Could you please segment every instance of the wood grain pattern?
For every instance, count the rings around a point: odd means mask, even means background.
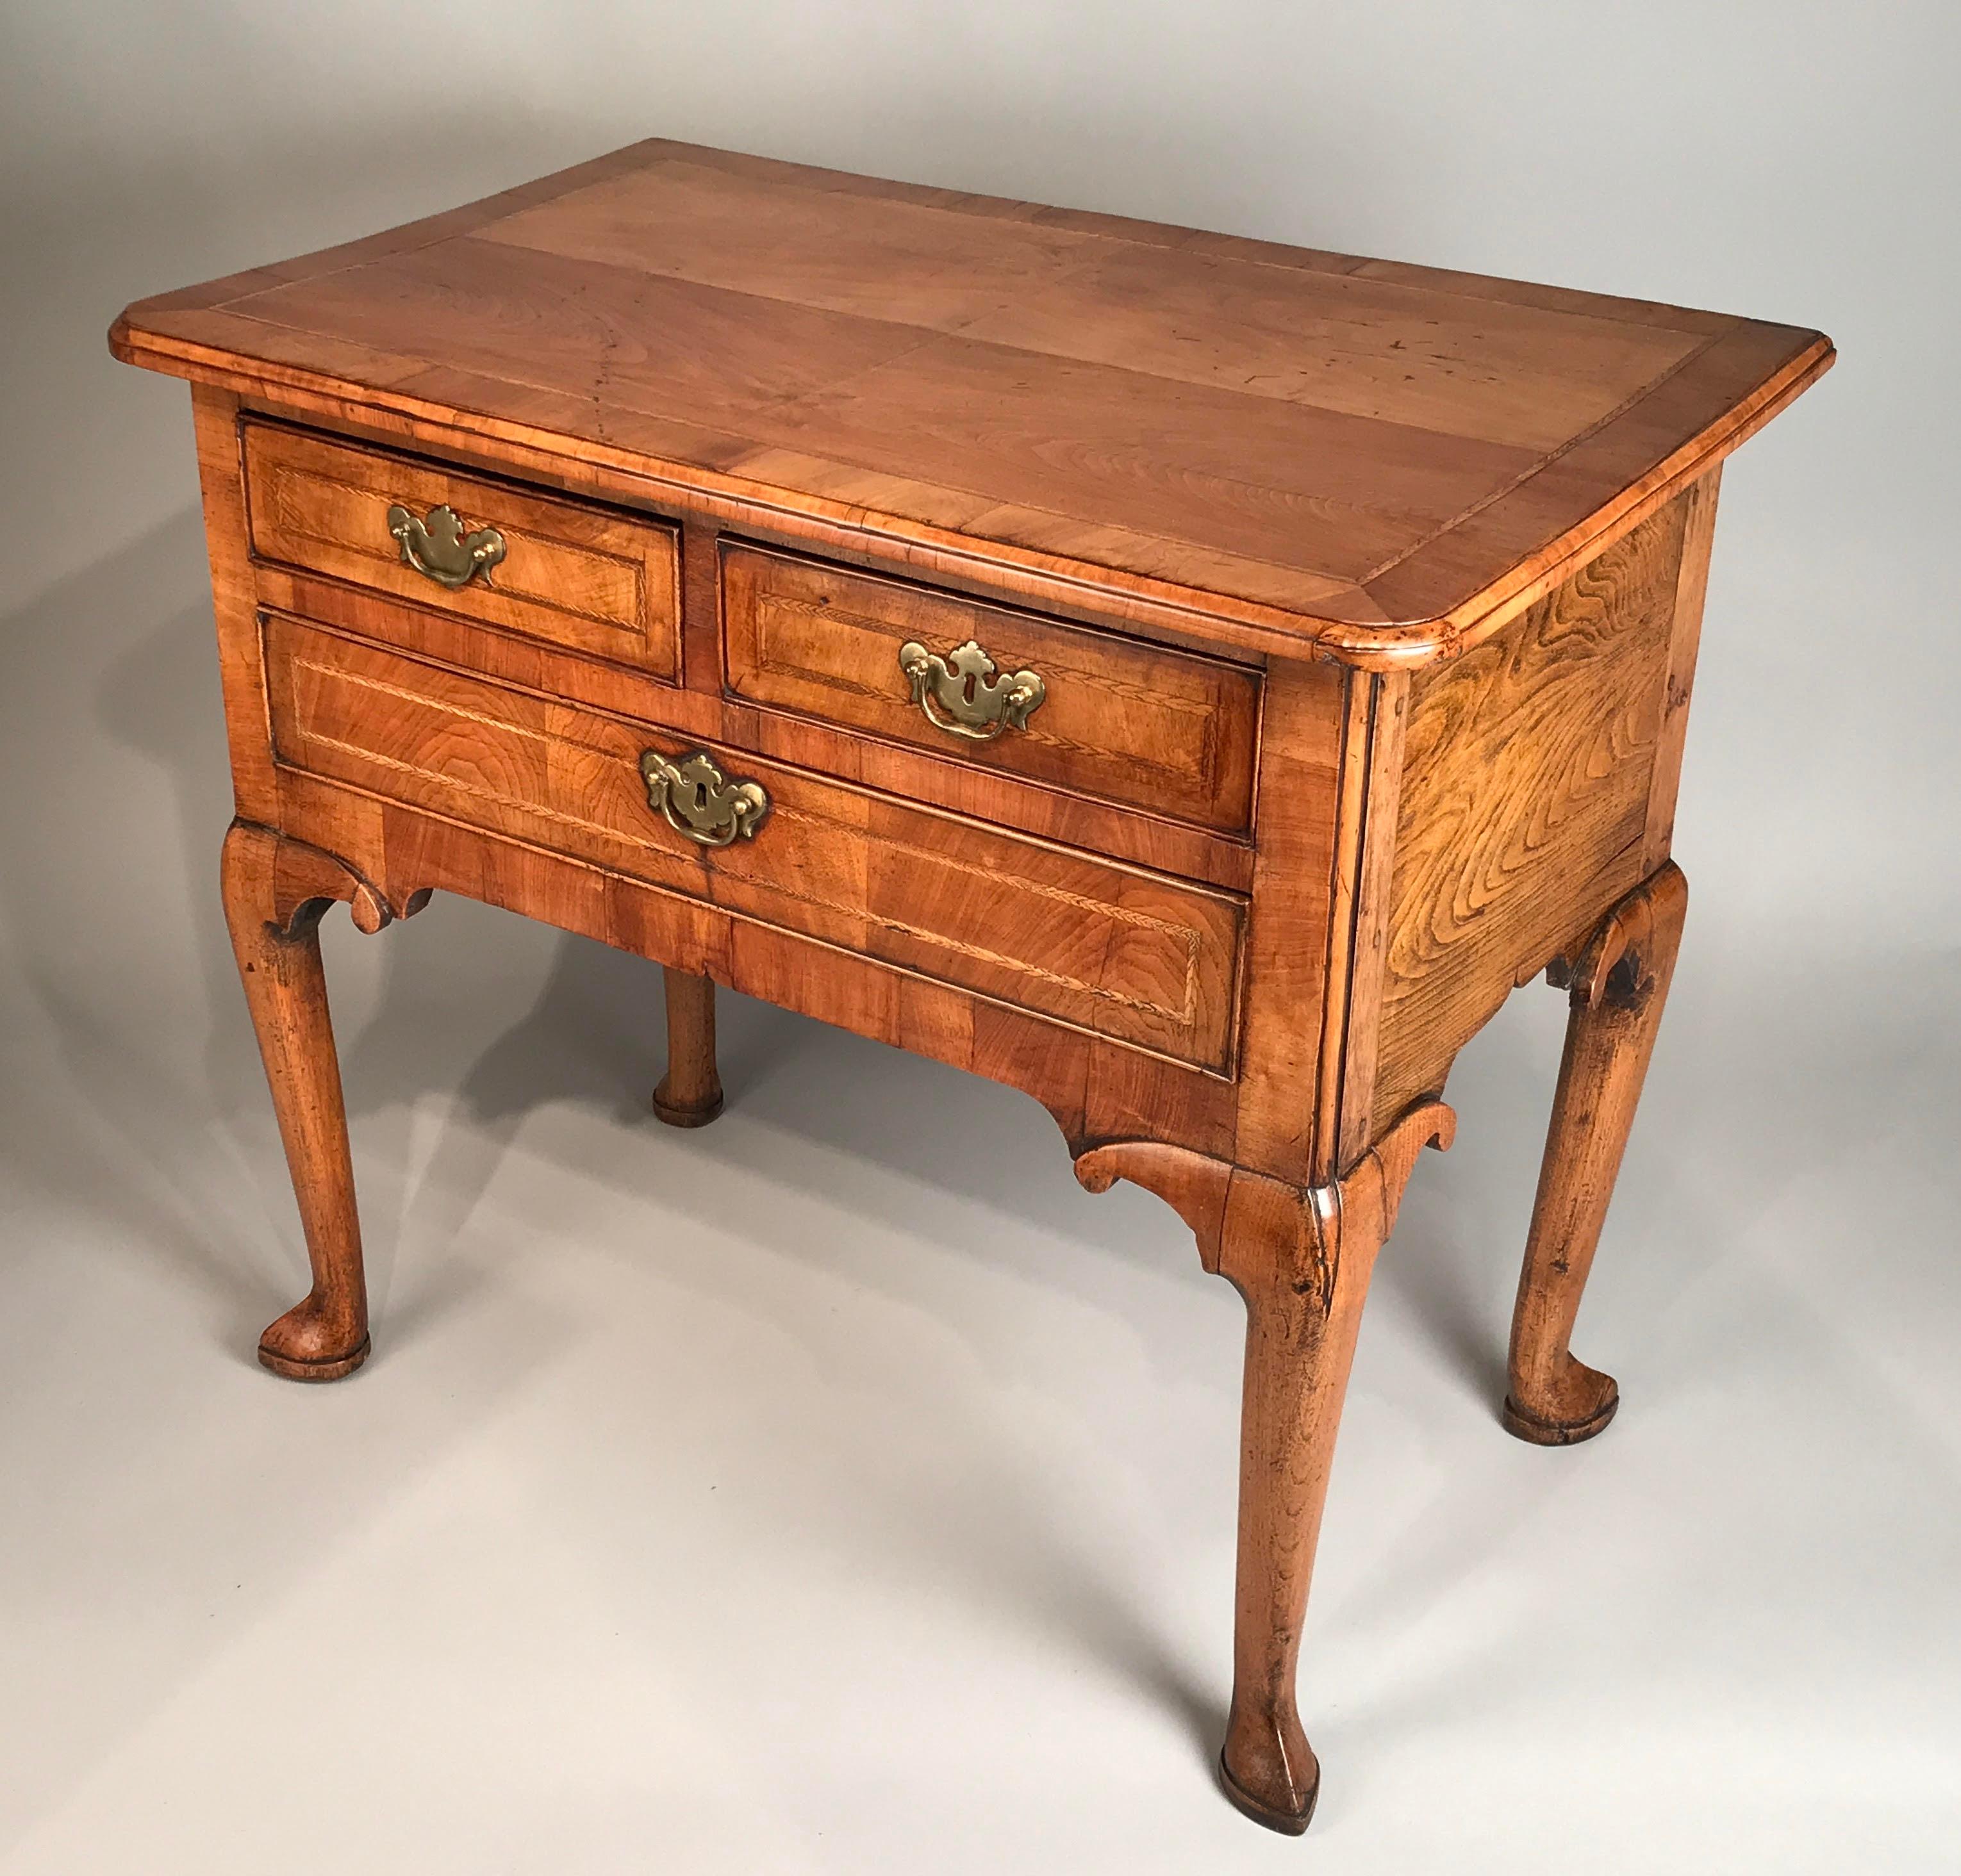
[[[610,466],[674,489],[677,503],[731,502],[734,525],[792,516],[820,540],[849,529],[939,556],[971,553],[1189,613],[1223,644],[1265,652],[1315,645],[1357,660],[1422,661],[1491,632],[1711,466],[1829,365],[1829,342],[1797,329],[1060,214],[929,193],[656,142],[501,201],[337,253],[132,307],[111,335],[120,355],[250,395],[450,428]]]
[[[1148,876],[770,765],[726,757],[725,766],[766,785],[772,817],[757,838],[711,851],[683,840],[649,810],[638,760],[650,745],[678,756],[674,738],[452,674],[281,617],[266,628],[274,747],[280,763],[560,851],[769,922],[1223,1073],[1229,1065],[1243,905],[1229,896]]]
[[[1414,679],[1404,760],[1373,1107],[1385,1113],[1442,1088],[1452,1059],[1518,983],[1538,972],[1639,879],[1676,610],[1685,511],[1679,502],[1630,534],[1507,631],[1452,663]]]
[[[537,496],[502,484],[458,476],[425,461],[353,449],[305,432],[253,422],[242,432],[252,546],[262,557],[366,586],[409,601],[611,660],[671,682],[679,672],[676,540],[672,527],[637,517]],[[468,529],[493,526],[504,535],[508,552],[489,577],[448,588],[405,563],[386,524],[389,508],[398,502],[420,518],[441,503],[456,509]]]
[[[1230,833],[1249,826],[1259,689],[1257,674],[1223,662],[1162,649],[812,561],[730,543],[722,551],[726,683],[738,696],[926,747],[945,757],[1028,776]],[[984,743],[954,737],[924,717],[898,661],[900,646],[914,640],[943,655],[970,639],[980,643],[1003,674],[1032,667],[1043,677],[1047,694],[1023,727]]]

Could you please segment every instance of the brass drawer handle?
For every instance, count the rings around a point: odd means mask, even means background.
[[[949,734],[974,740],[991,740],[1009,729],[1025,730],[1028,717],[1045,699],[1045,684],[1038,673],[1025,669],[1000,677],[995,661],[971,639],[943,658],[915,641],[900,647],[898,664],[911,684],[912,697],[930,723]]]
[[[495,527],[484,527],[465,533],[461,517],[446,503],[432,508],[426,520],[417,518],[403,505],[391,505],[387,517],[388,531],[399,544],[402,561],[438,584],[450,589],[462,588],[481,572],[487,585],[489,569],[504,560],[507,549],[504,537]]]
[[[696,749],[671,761],[652,749],[643,752],[639,763],[651,807],[659,811],[677,832],[704,847],[723,847],[739,838],[752,839],[770,811],[770,798],[760,782],[730,779],[706,750]]]

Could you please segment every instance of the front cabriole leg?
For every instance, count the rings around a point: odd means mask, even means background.
[[[1591,1438],[1606,1427],[1619,1405],[1616,1382],[1573,1358],[1569,1342],[1621,1163],[1666,999],[1685,914],[1688,885],[1680,870],[1669,862],[1614,907],[1575,963],[1553,973],[1569,989],[1571,1013],[1515,1311],[1503,1423],[1516,1436],[1538,1444],[1570,1444]]]
[[[1425,1145],[1449,1145],[1455,1117],[1440,1101],[1416,1104],[1333,1185],[1306,1189],[1156,1142],[1119,1142],[1093,1149],[1076,1161],[1078,1178],[1095,1191],[1124,1177],[1160,1193],[1193,1227],[1207,1268],[1227,1276],[1246,1302],[1248,1325],[1243,1384],[1233,1693],[1220,1772],[1226,1795],[1257,1822],[1292,1834],[1306,1830],[1318,1795],[1320,1770],[1296,1712],[1296,1677],[1301,1631],[1335,1438],[1363,1306],[1376,1253],[1388,1237],[1416,1157]]]
[[[319,919],[335,900],[347,901],[357,927],[372,933],[389,921],[392,910],[378,889],[333,855],[253,823],[234,820],[224,842],[220,874],[228,924],[282,1135],[308,1251],[313,1285],[307,1298],[266,1328],[257,1351],[263,1365],[286,1378],[320,1381],[340,1379],[359,1366],[370,1352],[365,1281],[342,1088],[317,939]],[[419,909],[428,895],[420,893],[402,908],[404,916]]]

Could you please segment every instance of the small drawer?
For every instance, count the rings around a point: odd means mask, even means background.
[[[1260,683],[1258,673],[1213,658],[1159,648],[892,579],[767,549],[727,543],[722,551],[725,682],[735,696],[1212,829],[1237,833],[1249,827]]]
[[[716,904],[731,913],[1194,1065],[1230,1072],[1246,908],[1245,898],[1059,847],[730,749],[703,750],[691,738],[445,670],[276,614],[265,615],[264,638],[274,754],[279,764]]]
[[[250,422],[243,427],[251,546],[260,558],[347,581],[634,668],[672,683],[679,675],[677,531],[669,525],[614,510],[521,491],[429,462],[342,444],[282,426]]]

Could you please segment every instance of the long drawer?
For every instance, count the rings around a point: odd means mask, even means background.
[[[1174,880],[729,750],[697,752],[688,741],[599,712],[456,673],[279,615],[267,614],[263,627],[274,753],[278,763],[713,902],[736,913],[1207,1070],[1230,1072],[1246,903],[1237,895]],[[727,844],[700,845],[688,829]]]
[[[738,697],[926,748],[951,760],[980,764],[1219,831],[1239,833],[1250,826],[1260,683],[1255,671],[1220,660],[1170,649],[796,555],[728,543],[722,553],[725,681]]]
[[[285,426],[253,422],[242,427],[251,547],[261,559],[362,585],[390,596],[615,662],[671,683],[679,674],[677,530],[652,518],[525,490],[457,472],[442,464],[355,446]]]

